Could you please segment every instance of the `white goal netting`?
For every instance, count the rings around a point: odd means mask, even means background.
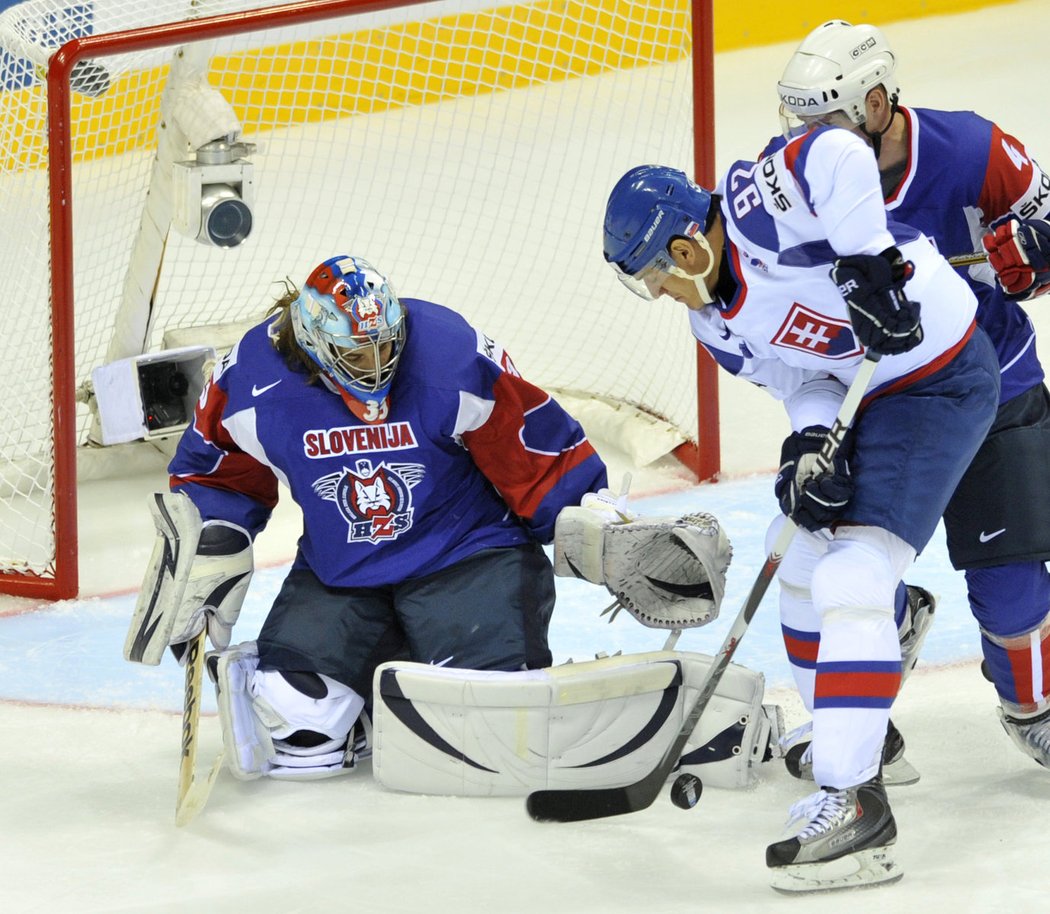
[[[312,266],[336,252],[359,253],[385,271],[402,296],[427,298],[456,309],[507,348],[527,378],[553,391],[640,408],[664,421],[680,440],[697,437],[695,352],[681,308],[630,299],[602,260],[601,223],[606,197],[616,179],[632,165],[655,161],[693,170],[690,18],[688,0],[604,0],[486,5],[468,0],[403,5],[355,16],[353,0],[325,21],[260,27],[249,15],[228,38],[196,34],[173,45],[133,51],[115,41],[89,56],[90,69],[74,70],[70,113],[72,252],[54,256],[49,236],[50,178],[46,70],[50,57],[65,41],[255,9],[261,0],[86,0],[76,3],[30,0],[0,13],[0,264],[8,313],[0,348],[5,396],[0,407],[0,571],[47,579],[55,570],[55,506],[71,494],[54,490],[54,442],[70,435],[81,448],[92,438],[92,414],[85,404],[53,421],[54,385],[82,386],[101,363],[169,346],[175,331],[261,318],[286,276],[300,283]],[[253,144],[254,228],[245,243],[230,249],[211,248],[171,230],[171,159],[192,158],[187,109],[225,126],[233,116],[243,141]],[[52,363],[53,314],[50,282],[54,271],[73,271],[73,377],[65,377]],[[217,91],[227,112],[175,101],[187,89]]]

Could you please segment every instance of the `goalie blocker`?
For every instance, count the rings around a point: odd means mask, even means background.
[[[636,781],[655,768],[677,734],[713,659],[703,654],[662,651],[618,656],[525,672],[470,671],[408,662],[389,662],[378,667],[374,681],[373,772],[385,788],[413,793],[464,796],[524,796],[537,789],[618,787]],[[736,788],[752,786],[756,778],[755,765],[774,756],[781,728],[779,707],[763,705],[764,676],[732,663],[685,748],[679,772],[695,773],[707,786]]]
[[[183,662],[187,646],[206,626],[213,646],[221,649],[227,647],[253,572],[252,543],[246,531],[234,525],[219,521],[203,522],[196,507],[188,497],[179,493],[154,493],[150,500],[150,507],[157,534],[154,547],[131,621],[124,648],[124,659],[149,665],[159,665],[166,647],[170,646],[179,663]]]

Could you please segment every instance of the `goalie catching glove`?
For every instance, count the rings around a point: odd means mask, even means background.
[[[633,521],[637,515],[627,507],[627,489],[629,485],[629,475],[624,481],[624,491],[618,494],[607,488],[600,489],[596,492],[588,492],[581,499],[580,506],[598,514],[603,520],[613,523],[623,523]]]
[[[227,647],[253,572],[252,544],[249,535],[240,527],[220,521],[203,522],[195,505],[186,495],[175,493],[154,493],[150,502],[157,538],[132,619],[124,650],[125,660],[153,665],[159,664],[166,646],[170,646],[179,662],[183,664],[187,645],[206,625],[212,644],[220,650]]]
[[[726,573],[732,556],[730,541],[713,515],[699,513],[676,518],[640,518],[630,522],[613,523],[586,507],[567,507],[559,513],[554,531],[555,573],[560,576],[581,578],[596,584],[604,584],[617,601],[644,625],[655,628],[680,629],[704,625],[716,618],[724,594]]]

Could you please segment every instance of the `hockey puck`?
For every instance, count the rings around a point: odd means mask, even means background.
[[[697,804],[701,796],[703,788],[702,781],[696,775],[684,773],[677,777],[672,786],[670,796],[672,803],[677,807],[683,809],[691,809]]]

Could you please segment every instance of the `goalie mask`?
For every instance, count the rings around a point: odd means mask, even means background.
[[[865,24],[855,26],[842,20],[831,20],[817,27],[801,43],[789,62],[778,85],[781,124],[784,137],[789,139],[812,127],[825,124],[860,129],[870,136],[865,129],[866,117],[865,101],[869,90],[882,84],[892,106],[896,105],[900,90],[894,77],[896,59],[881,31],[876,27]]]
[[[340,254],[325,261],[313,270],[291,308],[292,325],[296,341],[321,370],[353,397],[363,402],[384,400],[389,393],[398,362],[404,347],[406,332],[404,311],[388,280],[366,260]]]
[[[604,257],[613,267],[622,283],[642,298],[653,300],[659,296],[663,277],[673,275],[694,281],[703,302],[710,303],[712,298],[704,282],[714,266],[715,259],[705,236],[712,207],[712,194],[689,179],[684,172],[669,167],[646,165],[632,168],[617,182],[608,199],[604,225]],[[668,250],[671,240],[679,235],[696,240],[708,254],[708,267],[701,276],[688,275],[676,265]]]

